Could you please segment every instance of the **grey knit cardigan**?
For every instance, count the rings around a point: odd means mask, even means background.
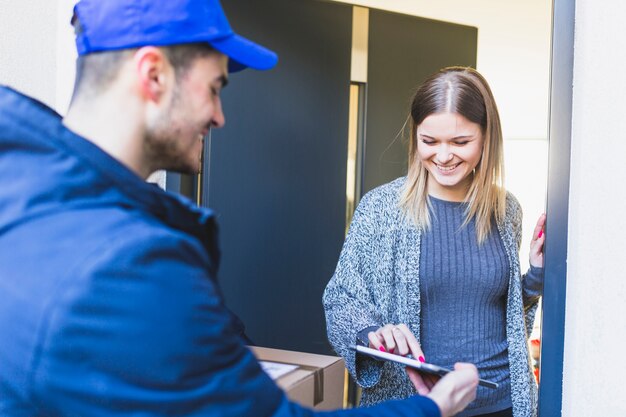
[[[360,405],[369,405],[390,399],[399,399],[414,395],[415,391],[402,366],[396,364],[355,357],[355,352],[350,349],[355,344],[358,332],[366,327],[405,323],[420,339],[420,285],[419,281],[420,231],[412,222],[405,219],[399,207],[399,197],[406,178],[402,177],[373,190],[363,197],[355,213],[334,274],[326,288],[323,297],[329,340],[337,353],[344,358],[349,372],[363,389]],[[524,288],[524,277],[520,274],[519,251],[521,240],[522,210],[513,194],[507,193],[505,219],[496,225],[506,250],[510,268],[506,320],[511,382],[511,394],[514,417],[530,417],[536,415],[537,390],[530,363],[527,342],[539,297]]]

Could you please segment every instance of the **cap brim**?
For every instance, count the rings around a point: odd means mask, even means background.
[[[229,57],[229,72],[236,72],[249,67],[258,70],[267,70],[272,68],[278,63],[278,57],[276,53],[249,40],[236,34],[224,38],[210,41],[210,44],[216,49]]]

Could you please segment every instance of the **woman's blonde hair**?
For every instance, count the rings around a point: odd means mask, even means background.
[[[409,118],[410,134],[408,175],[399,204],[407,218],[412,219],[419,228],[427,229],[430,225],[429,204],[427,190],[428,172],[423,165],[418,155],[417,127],[430,115],[438,113],[456,113],[479,125],[483,136],[482,156],[474,171],[471,184],[465,198],[468,204],[464,226],[474,217],[478,242],[482,243],[490,232],[492,216],[499,222],[505,217],[506,193],[504,188],[503,141],[500,120],[496,104],[487,81],[475,69],[463,67],[447,67],[430,76],[418,89],[412,100]]]

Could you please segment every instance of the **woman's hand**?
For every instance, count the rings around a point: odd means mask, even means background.
[[[419,343],[409,328],[404,324],[388,324],[368,334],[369,347],[382,351],[405,356],[410,353],[415,359],[421,362],[425,362],[424,354]],[[423,375],[411,368],[406,368],[409,377],[419,394],[424,395],[428,394],[436,382],[438,378],[430,375]]]
[[[420,346],[417,340],[409,328],[404,324],[388,324],[379,328],[375,331],[368,333],[369,347],[386,352],[405,356],[411,353],[415,359],[424,362],[424,356]]]
[[[546,215],[544,212],[539,218],[535,227],[530,245],[529,261],[531,266],[539,268],[543,268],[544,264],[543,251],[543,247],[545,239],[544,227],[546,219]]]

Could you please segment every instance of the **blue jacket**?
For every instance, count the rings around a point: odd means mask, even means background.
[[[5,87],[0,88],[0,348],[0,416],[9,416],[308,416],[314,413],[290,402],[261,369],[233,327],[232,316],[225,306],[215,279],[219,258],[215,218],[211,212],[147,183],[96,146],[65,128],[59,115],[40,103]],[[415,396],[406,401],[390,403],[376,408],[345,411],[350,415],[389,415],[436,416],[440,414],[431,400]]]

